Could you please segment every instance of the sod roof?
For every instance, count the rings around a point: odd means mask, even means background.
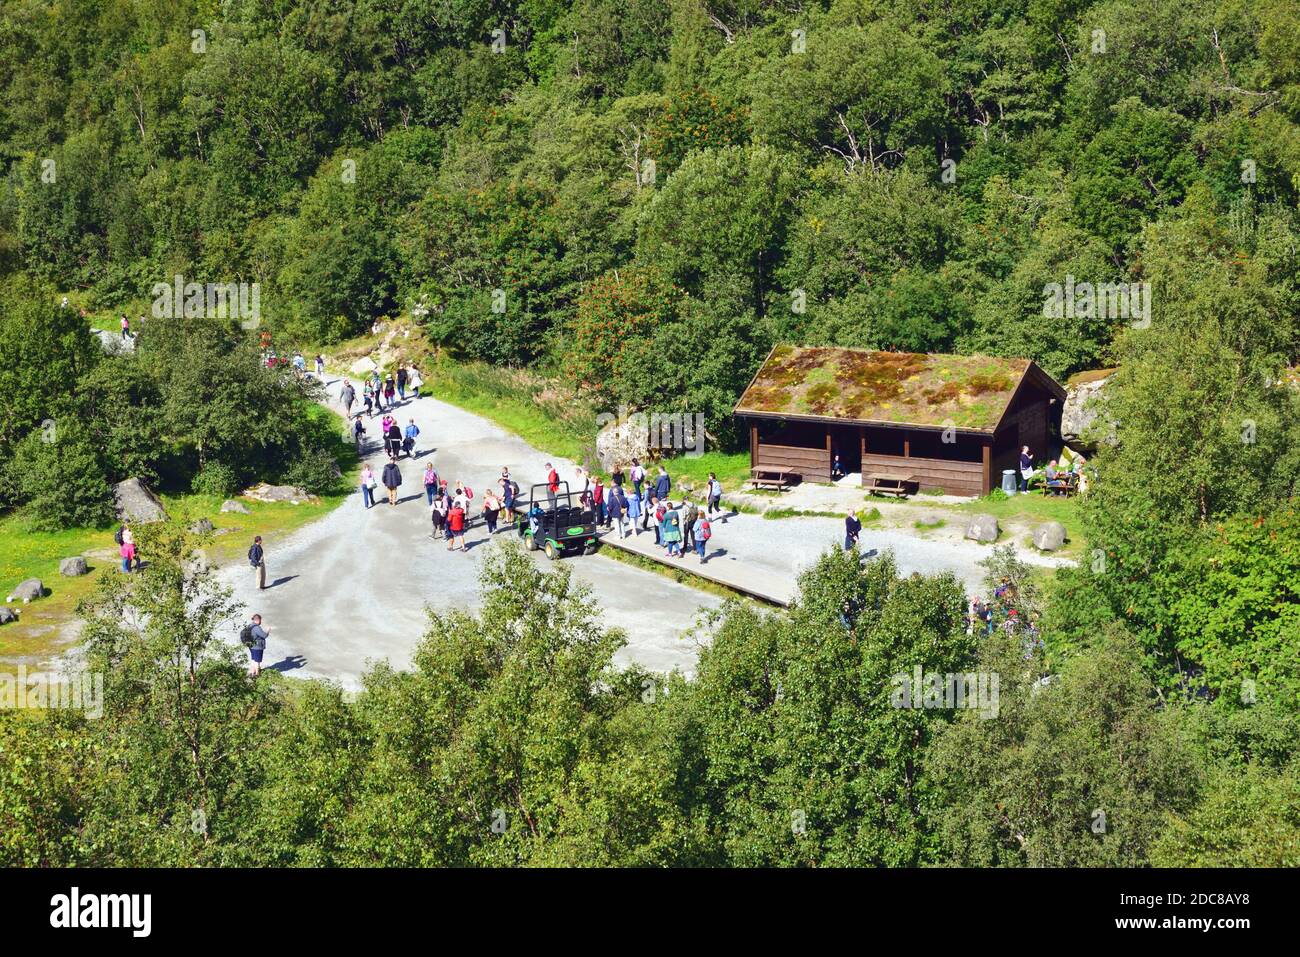
[[[734,413],[779,418],[808,418],[992,432],[996,428],[1022,379],[1034,365],[1030,360],[971,356],[885,352],[841,348],[780,345],[774,348],[738,402]],[[1060,388],[1042,373],[1037,373],[1058,392]]]

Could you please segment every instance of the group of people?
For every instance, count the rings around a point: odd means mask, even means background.
[[[1045,488],[1051,493],[1061,494],[1075,488],[1081,495],[1087,491],[1088,476],[1085,467],[1087,463],[1084,456],[1066,449],[1061,459],[1051,459],[1042,471],[1042,477]],[[1019,459],[1018,482],[1018,491],[1023,492],[1028,491],[1031,481],[1037,477],[1038,471],[1034,466],[1032,453],[1030,447],[1026,445],[1021,448]]]
[[[986,601],[982,596],[970,596],[966,619],[966,634],[972,635],[978,632],[992,635],[996,629],[1002,629],[1009,636],[1020,636],[1024,657],[1027,661],[1043,646],[1036,613],[1021,614],[1019,594],[1015,584],[1004,577],[995,588],[992,600]]]

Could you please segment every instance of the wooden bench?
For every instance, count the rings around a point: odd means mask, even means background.
[[[909,487],[916,484],[915,476],[883,473],[874,473],[869,476],[869,482],[863,482],[868,493],[877,494],[889,494],[901,498],[909,494]]]
[[[753,488],[769,488],[781,491],[790,488],[797,474],[786,468],[756,466],[751,469],[751,476],[750,483]]]

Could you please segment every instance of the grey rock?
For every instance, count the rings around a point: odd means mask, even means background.
[[[4,606],[0,606],[0,624],[5,624],[18,621],[18,614],[16,610]]]
[[[365,356],[352,363],[349,369],[350,375],[364,377],[375,371],[379,368],[378,364],[369,356]]]
[[[263,483],[257,485],[241,493],[244,497],[263,502],[288,502],[294,504],[313,501],[315,497],[302,488],[291,486],[275,486]]]
[[[85,558],[80,556],[75,556],[61,559],[59,568],[61,575],[68,577],[74,577],[87,574],[89,569]]]
[[[1062,440],[1068,445],[1090,455],[1095,454],[1100,440],[1108,440],[1114,431],[1114,425],[1098,421],[1104,399],[1104,389],[1114,374],[1112,370],[1109,374],[1090,378],[1067,385],[1067,394],[1062,406],[1061,431]]]
[[[620,467],[626,472],[635,458],[645,465],[650,461],[649,434],[648,418],[643,415],[632,415],[620,422],[616,421],[608,424],[597,434],[595,445],[597,457],[604,471],[611,472]]]
[[[213,524],[210,519],[204,517],[191,524],[188,529],[193,533],[201,535],[213,532],[214,528]]]
[[[121,336],[120,332],[112,332],[104,330],[90,330],[90,334],[99,340],[100,346],[103,352],[108,355],[114,356],[135,352],[135,337],[132,335],[125,339]]]
[[[223,502],[220,508],[220,512],[225,513],[251,514],[249,509],[246,505],[236,500],[230,499]]]
[[[7,602],[20,601],[26,603],[43,596],[45,592],[42,580],[35,578],[31,578],[20,583],[6,599]]]
[[[986,543],[996,541],[999,534],[999,527],[996,517],[988,514],[976,514],[971,517],[966,526],[964,534],[964,538]]]
[[[138,523],[147,523],[166,520],[168,516],[161,503],[139,478],[130,478],[116,484],[113,489],[116,510],[120,520]]]
[[[918,526],[930,528],[937,527],[944,524],[945,520],[942,516],[932,513],[926,513],[917,520]]]
[[[1055,551],[1063,546],[1066,536],[1066,530],[1060,522],[1048,522],[1034,528],[1032,534],[1032,541],[1036,548],[1045,551]]]

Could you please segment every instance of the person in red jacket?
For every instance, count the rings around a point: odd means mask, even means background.
[[[548,470],[547,483],[549,501],[552,509],[556,506],[556,498],[559,488],[559,479],[558,474],[549,461],[545,466]]]
[[[449,540],[448,550],[457,550],[466,551],[464,539],[465,512],[461,504],[453,504],[447,515],[447,536]]]

